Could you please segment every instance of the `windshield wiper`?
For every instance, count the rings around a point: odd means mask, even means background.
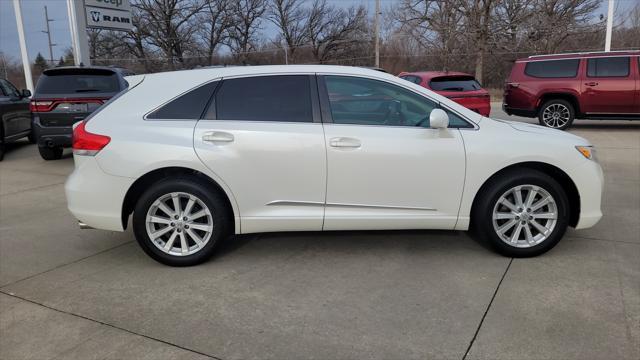
[[[103,90],[100,89],[76,89],[74,92],[78,93],[83,92],[98,92]]]

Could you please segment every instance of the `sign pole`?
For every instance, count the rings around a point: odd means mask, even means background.
[[[27,89],[33,93],[34,91],[33,78],[32,80],[31,68],[28,56],[26,41],[23,24],[22,14],[20,0],[13,0],[13,2],[16,19],[21,55],[24,71],[25,81]]]
[[[80,66],[81,63],[85,66],[90,66],[89,50],[88,39],[86,29],[86,22],[84,6],[84,0],[67,0],[67,8],[69,16],[69,23],[74,55],[74,62],[76,66]]]

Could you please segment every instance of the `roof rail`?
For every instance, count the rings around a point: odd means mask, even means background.
[[[640,50],[636,49],[631,49],[633,50],[616,50],[607,52],[603,51],[591,51],[583,52],[561,53],[551,54],[531,55],[527,57],[529,58],[550,57],[550,56],[571,55],[579,55],[594,54],[615,53],[637,52],[640,52]]]

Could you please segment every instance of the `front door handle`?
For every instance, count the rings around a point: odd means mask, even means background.
[[[361,147],[361,143],[358,139],[345,137],[338,137],[330,139],[330,143],[329,143],[331,147],[346,148],[357,148]]]
[[[207,132],[203,134],[202,139],[203,141],[208,142],[216,143],[221,142],[233,142],[234,138],[233,134],[225,132],[214,131],[212,132]]]
[[[596,86],[599,84],[596,82],[588,82],[584,84],[587,86]]]

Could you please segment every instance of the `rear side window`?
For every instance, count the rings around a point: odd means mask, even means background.
[[[217,113],[217,119],[225,120],[268,121],[293,122],[313,122],[310,82],[309,76],[303,75],[284,75],[282,76],[264,76],[225,80],[216,94],[215,102]]]
[[[218,84],[218,82],[214,81],[201,86],[182,95],[148,115],[146,119],[179,119],[196,120],[201,118],[210,99]]]
[[[38,94],[63,94],[86,93],[115,93],[120,91],[119,80],[118,75],[111,71],[82,72],[60,71],[55,71],[49,73],[45,72],[40,78],[35,92]]]
[[[416,84],[420,84],[421,80],[419,77],[410,75],[404,75],[406,76],[401,76],[402,79],[409,81]]]
[[[579,63],[580,59],[568,59],[566,60],[557,60],[539,61],[527,62],[525,69],[525,74],[529,76],[540,78],[567,78],[576,77],[577,75]]]
[[[630,65],[630,57],[606,57],[604,58],[591,58],[587,60],[588,62],[587,76],[592,77],[625,77],[629,75]]]
[[[481,90],[481,85],[473,77],[467,76],[460,76],[456,77],[441,77],[435,78],[430,81],[430,86],[432,90],[439,91],[468,91]]]

